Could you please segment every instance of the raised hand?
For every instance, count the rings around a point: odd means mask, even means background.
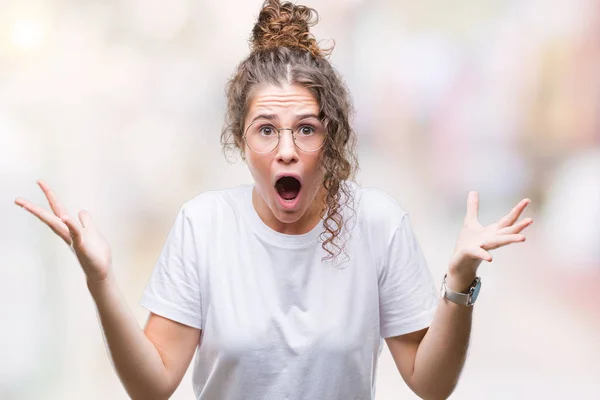
[[[88,282],[93,283],[103,282],[108,276],[112,262],[111,250],[108,243],[96,227],[90,214],[82,209],[78,214],[80,223],[70,216],[67,211],[59,201],[54,193],[43,180],[36,181],[47,198],[52,212],[22,198],[16,198],[15,203],[28,211],[42,221],[68,245],[76,256],[87,278]]]
[[[523,211],[532,201],[526,198],[522,200],[506,215],[496,222],[484,227],[478,222],[479,197],[477,192],[471,191],[468,196],[467,203],[467,211],[464,221],[464,225],[461,231],[450,261],[449,272],[457,276],[474,276],[482,260],[491,262],[493,258],[488,251],[513,243],[526,241],[526,237],[519,233],[534,222],[532,218],[526,218],[516,222]]]

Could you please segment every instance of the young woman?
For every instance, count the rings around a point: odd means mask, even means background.
[[[349,119],[352,111],[348,90],[308,30],[316,20],[315,10],[287,2],[267,0],[253,29],[251,54],[240,63],[227,87],[228,107],[222,138],[224,148],[238,149],[253,176],[254,184],[203,193],[181,206],[140,303],[151,312],[142,331],[119,291],[112,270],[110,248],[86,211],[79,212],[79,222],[69,215],[43,180],[38,182],[47,197],[52,213],[20,197],[15,202],[35,215],[71,246],[85,272],[115,369],[129,395],[135,399],[168,399],[175,390],[197,351],[193,382],[197,399],[374,399],[378,357],[385,339],[403,379],[416,394],[427,399],[444,399],[452,393],[462,369],[469,340],[472,312],[481,282],[475,274],[482,260],[492,261],[489,250],[526,239],[519,233],[533,222],[530,218],[517,220],[529,202],[526,198],[497,223],[484,227],[478,223],[478,193],[469,193],[464,226],[449,264],[440,299],[405,210],[382,190],[361,187],[351,180],[357,167],[354,150],[355,136]]]

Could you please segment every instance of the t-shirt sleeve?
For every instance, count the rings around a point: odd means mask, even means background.
[[[380,331],[383,338],[401,335],[423,329],[429,326],[432,320],[439,301],[438,294],[422,250],[414,233],[408,214],[404,214],[401,219],[399,225],[394,232],[381,269],[379,277]]]
[[[189,213],[184,204],[179,210],[174,223],[168,235],[144,292],[139,303],[143,307],[154,313],[177,322],[196,328],[201,329],[202,323],[201,295],[199,273],[193,227]]]

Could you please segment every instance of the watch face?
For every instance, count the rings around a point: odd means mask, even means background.
[[[476,301],[480,291],[481,285],[481,281],[478,277],[477,279],[470,299],[470,303],[472,304]]]

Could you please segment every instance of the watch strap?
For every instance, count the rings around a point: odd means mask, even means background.
[[[467,306],[469,302],[470,293],[465,293],[467,294],[451,291],[446,287],[445,296],[447,299],[455,303]]]
[[[469,288],[467,293],[454,292],[447,287],[446,283],[447,273],[446,273],[443,280],[442,285],[442,298],[446,298],[450,301],[460,305],[468,306],[472,306],[474,304],[471,300],[472,295],[474,287],[478,280],[477,278],[472,282]]]

